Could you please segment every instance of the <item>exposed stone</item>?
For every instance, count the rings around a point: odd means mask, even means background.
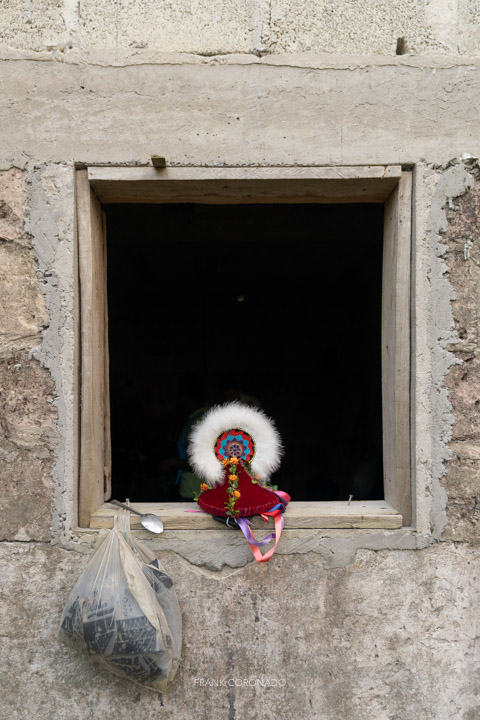
[[[15,167],[8,170],[0,172],[0,240],[13,240],[20,241],[24,233],[24,224],[23,219],[25,199],[24,194],[24,183],[23,172]]]
[[[199,53],[209,55],[231,53],[255,53],[314,52],[346,54],[382,55],[408,54],[479,55],[480,12],[477,0],[392,0],[386,4],[383,0],[365,0],[361,2],[322,0],[264,0],[236,3],[231,0],[201,0],[191,3],[184,1],[112,0],[56,0],[52,3],[45,0],[3,0],[0,24],[0,42],[15,48],[36,50],[59,49],[63,51],[73,44],[86,48],[134,48],[140,51],[144,48],[154,48],[164,52]]]
[[[49,540],[52,511],[52,481],[53,451],[56,440],[54,396],[53,383],[47,370],[41,367],[38,362],[28,357],[27,353],[18,353],[0,361],[0,475],[2,479],[2,491],[0,495],[0,540]]]
[[[397,54],[464,55],[478,55],[480,31],[478,2],[471,0],[397,0],[386,3],[381,0],[365,0],[361,2],[332,2],[328,0],[271,0],[270,20],[265,31],[267,48],[274,52],[314,52],[393,55]]]
[[[44,299],[40,291],[38,280],[35,271],[33,257],[30,249],[14,244],[0,243],[0,283],[1,287],[0,304],[0,357],[7,357],[13,353],[30,348],[40,343],[42,329],[47,323],[47,317]]]
[[[447,515],[448,523],[443,536],[459,540],[480,541],[480,346],[480,190],[477,188],[456,199],[448,213],[448,227],[445,240],[447,246],[445,257],[448,267],[448,275],[455,293],[452,308],[458,339],[449,346],[459,363],[452,367],[446,379],[446,386],[450,389],[449,397],[455,419],[450,446],[454,457],[446,465],[446,474],[443,483],[448,495]]]
[[[40,291],[29,240],[24,227],[25,194],[24,189],[24,173],[15,167],[0,173],[0,359],[23,349],[29,349],[41,341],[40,333],[47,321],[44,299]]]
[[[18,47],[36,50],[52,49],[64,46],[64,36],[65,28],[63,16],[63,0],[13,0],[1,0],[0,5],[0,43],[13,47]]]
[[[443,32],[442,21],[448,18],[452,25],[452,18],[447,7],[438,7],[430,13],[428,4],[414,0],[386,3],[381,0],[366,0],[362,3],[350,2],[333,3],[328,0],[272,0],[271,7],[270,43],[276,52],[340,52],[356,54],[375,54],[395,55],[399,47],[402,55],[411,52],[417,54],[425,53],[436,54],[452,52],[456,55],[460,48],[453,45],[454,26],[448,36]]]
[[[79,27],[79,42],[82,47],[113,48],[154,48],[166,52],[186,52],[210,55],[232,53],[251,53],[261,48],[261,36],[263,23],[268,16],[268,0],[249,0],[239,3],[234,0],[201,0],[184,4],[172,1],[158,3],[130,0],[122,0],[114,5],[110,1],[82,0]]]
[[[48,372],[27,355],[27,351],[40,344],[42,329],[48,324],[44,299],[39,286],[30,240],[24,229],[25,196],[23,171],[13,168],[0,173],[0,434],[0,474],[2,478],[2,492],[0,496],[0,539],[49,540],[52,511],[52,482],[53,450],[55,443],[55,426],[56,410],[53,406],[54,396],[53,384]]]

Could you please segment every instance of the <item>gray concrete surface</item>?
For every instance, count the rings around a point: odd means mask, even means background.
[[[163,557],[175,583],[184,618],[184,659],[175,683],[164,696],[117,679],[57,640],[58,623],[63,605],[87,558],[46,544],[13,543],[0,545],[1,591],[3,598],[16,598],[16,603],[1,603],[0,618],[4,676],[0,717],[15,720],[35,718],[62,720],[94,720],[144,716],[183,719],[292,717],[328,720],[335,718],[424,720],[454,718],[473,720],[478,716],[478,657],[474,657],[478,628],[480,552],[464,544],[440,544],[424,551],[360,551],[354,563],[328,572],[319,556],[276,557],[265,566],[250,564],[242,570],[213,573],[195,568],[170,552]],[[242,683],[221,686],[221,680]]]
[[[320,58],[255,59],[246,63],[234,58],[220,64],[198,60],[184,63],[181,55],[157,63],[116,65],[114,57],[102,55],[95,64],[84,61],[81,56],[65,62],[51,59],[18,59],[2,64],[4,103],[0,113],[0,122],[5,130],[2,146],[3,158],[22,168],[29,157],[43,163],[147,164],[152,154],[164,155],[171,165],[340,165],[414,163],[446,164],[465,153],[480,156],[477,103],[473,100],[480,91],[480,61],[407,59],[379,60],[352,58],[325,62]]]

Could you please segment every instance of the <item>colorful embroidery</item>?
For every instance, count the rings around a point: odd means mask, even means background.
[[[239,459],[247,463],[251,462],[255,454],[255,443],[252,437],[242,429],[236,428],[224,432],[217,438],[214,449],[217,458],[225,467],[233,460],[237,460],[233,464],[238,463]]]

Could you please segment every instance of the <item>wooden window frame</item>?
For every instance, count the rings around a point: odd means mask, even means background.
[[[374,528],[395,529],[412,524],[411,422],[410,378],[411,374],[410,338],[412,171],[388,166],[288,168],[214,168],[90,167],[76,170],[75,191],[76,195],[78,278],[79,370],[78,376],[79,422],[78,527],[110,527],[117,510],[107,502],[111,494],[111,463],[108,373],[108,322],[106,288],[106,222],[101,203],[154,203],[191,202],[216,204],[229,203],[383,203],[385,208],[382,295],[382,399],[385,501],[291,502],[285,517],[286,528]],[[137,503],[135,507],[161,513],[166,529],[223,529],[208,515],[186,513],[187,503]],[[138,524],[132,515],[132,528]]]

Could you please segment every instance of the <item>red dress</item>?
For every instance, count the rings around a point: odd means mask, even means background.
[[[248,517],[261,514],[270,511],[279,503],[279,499],[274,492],[253,480],[241,462],[236,467],[236,473],[238,477],[238,484],[236,489],[241,493],[235,503],[235,510],[239,510],[237,517]],[[227,516],[225,503],[228,503],[229,497],[227,490],[229,486],[228,476],[230,472],[227,468],[222,482],[213,488],[203,491],[198,498],[198,505],[207,513],[218,516]]]

